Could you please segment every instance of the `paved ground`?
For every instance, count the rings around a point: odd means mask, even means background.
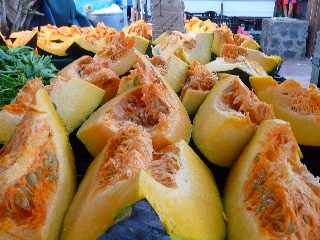
[[[295,60],[289,59],[284,62],[279,73],[279,75],[284,77],[287,79],[292,79],[299,80],[305,87],[309,84],[311,77],[312,66],[311,61],[310,59],[299,60]]]

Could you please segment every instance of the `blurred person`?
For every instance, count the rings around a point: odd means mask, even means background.
[[[297,4],[297,0],[284,0],[283,2],[283,6],[284,16],[287,17],[293,17],[294,9],[295,5]]]

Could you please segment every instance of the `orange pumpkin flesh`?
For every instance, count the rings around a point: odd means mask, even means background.
[[[27,111],[28,111],[30,107],[35,94],[41,87],[43,87],[41,79],[37,78],[27,82],[25,86],[21,89],[15,98],[12,103],[4,106],[0,112],[0,122],[1,120],[0,129],[0,143],[4,143],[8,142],[14,132],[16,127],[22,119]]]
[[[35,98],[25,116],[23,120],[16,129],[14,134],[9,143],[0,150],[0,239],[16,239],[49,240],[58,238],[59,233],[64,214],[71,199],[75,186],[74,182],[75,178],[72,152],[68,142],[64,128],[50,101],[50,99],[45,90],[41,89],[35,94]]]
[[[149,40],[153,39],[152,38],[152,28],[151,24],[147,23],[146,22],[142,20],[137,20],[139,21],[134,22],[131,24],[126,28],[123,31],[129,35],[137,35],[145,38]]]

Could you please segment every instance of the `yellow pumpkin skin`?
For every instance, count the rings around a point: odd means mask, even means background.
[[[193,89],[189,89],[185,92],[184,96],[181,97],[181,100],[187,111],[189,115],[194,115],[197,111],[199,107],[203,102],[209,93],[211,91],[195,90]]]
[[[145,171],[141,173],[140,180],[141,192],[150,203],[152,207],[156,210],[169,235],[176,238],[172,239],[188,239],[193,240],[201,239],[206,240],[225,239],[225,225],[223,217],[223,207],[219,199],[219,192],[210,171],[193,150],[184,141],[180,141],[177,145],[181,151],[180,159],[182,166],[181,174],[178,172],[176,181],[178,186],[177,189],[170,189],[157,182]]]
[[[36,208],[35,202],[37,198],[36,194],[41,194],[35,190],[39,184],[43,184],[44,179],[44,175],[40,176],[36,174],[36,180],[31,181],[26,177],[33,173],[34,166],[38,166],[38,158],[34,159],[36,154],[43,152],[44,145],[50,136],[46,137],[42,136],[40,138],[32,133],[25,136],[21,136],[21,131],[24,132],[29,130],[34,131],[44,123],[49,129],[52,139],[57,165],[57,171],[54,179],[55,183],[51,192],[44,196],[37,196],[44,202],[38,203],[40,206],[45,204],[44,209],[43,217],[37,218],[37,214],[42,214],[34,209],[32,213],[34,217],[26,217],[20,216],[19,221],[24,221],[24,224],[17,224],[15,219],[9,216],[0,216],[0,239],[53,240],[59,239],[59,235],[62,222],[67,209],[72,199],[76,187],[74,159],[71,147],[68,140],[68,136],[61,120],[54,108],[46,91],[41,89],[35,94],[34,108],[28,112],[24,119],[18,127],[15,133],[18,134],[11,139],[17,145],[12,149],[4,147],[1,159],[3,170],[1,173],[0,184],[1,193],[0,206],[3,202],[3,192],[12,187],[17,188],[27,187],[31,193],[24,192],[29,202],[25,209]],[[3,160],[7,154],[15,156],[13,164],[6,165]],[[26,146],[21,138],[24,138],[33,145]],[[44,167],[53,163],[46,163],[47,159],[41,159]],[[24,183],[24,177],[28,183],[25,185],[19,185]],[[16,204],[15,209],[21,209]],[[9,208],[5,210],[10,212]],[[33,219],[42,219],[38,221]],[[13,143],[9,142],[8,146]],[[46,189],[41,190],[46,192]]]
[[[210,172],[205,165],[193,151],[185,142],[182,141],[173,145],[179,148],[179,160],[181,167],[176,176],[176,180],[177,186],[172,188],[166,186],[155,180],[147,169],[141,170],[135,175],[128,179],[123,180],[99,190],[95,190],[97,185],[96,178],[98,170],[105,161],[105,151],[107,151],[108,146],[101,152],[91,165],[83,180],[70,208],[66,217],[62,235],[62,240],[76,240],[95,239],[112,226],[116,221],[117,214],[123,209],[133,204],[140,199],[146,198],[158,214],[169,235],[178,239],[185,239],[222,240],[225,236],[225,225],[223,219],[223,210],[218,191],[213,178]],[[143,145],[146,148],[150,147],[151,142],[147,142]],[[148,150],[140,150],[143,152]]]
[[[297,112],[292,110],[289,103],[282,98],[277,91],[282,86],[276,82],[272,77],[251,77],[250,80],[251,85],[259,98],[263,101],[272,104],[276,115],[279,118],[290,122],[292,129],[299,144],[309,146],[320,146],[320,128],[319,113],[311,114],[305,114]],[[310,94],[313,95],[318,100],[317,96],[320,93],[318,89],[314,88]],[[297,81],[292,91],[296,88],[299,89],[303,88]]]
[[[63,120],[65,124],[67,131],[70,133],[75,129],[80,126],[82,122],[86,120],[91,113],[102,103],[106,92],[102,89],[86,81],[81,80],[77,79],[72,79],[68,81],[64,81],[63,79],[56,78],[56,83],[52,85],[48,88],[50,96],[56,107],[57,111]]]
[[[245,192],[248,187],[247,183],[249,177],[253,172],[253,168],[257,162],[267,161],[263,159],[256,160],[260,154],[264,154],[265,147],[272,143],[270,139],[270,135],[276,133],[279,138],[288,137],[292,143],[294,147],[290,148],[291,154],[295,157],[291,160],[284,163],[288,166],[292,160],[298,168],[297,172],[303,176],[308,176],[313,185],[315,194],[318,190],[318,194],[313,195],[314,199],[307,201],[315,200],[315,206],[319,205],[320,196],[319,194],[320,186],[317,179],[312,180],[312,175],[304,175],[308,170],[304,167],[299,158],[300,152],[299,147],[293,135],[289,123],[278,119],[266,120],[260,125],[251,141],[246,147],[237,161],[233,166],[230,172],[226,183],[224,199],[224,205],[228,220],[228,229],[227,231],[228,239],[237,240],[254,240],[259,239],[263,240],[278,239],[310,239],[298,234],[296,235],[293,233],[298,229],[304,231],[308,231],[307,223],[302,222],[291,229],[288,226],[289,232],[284,231],[282,235],[277,237],[269,232],[260,225],[260,219],[255,214],[260,213],[258,205],[251,207],[249,211],[245,202],[247,198]],[[273,196],[275,202],[280,199],[285,203],[284,209],[280,207],[273,214],[282,214],[282,209],[285,215],[288,210],[295,212],[293,208],[295,203],[294,196],[297,192],[290,191],[289,187],[299,185],[299,176],[294,176],[294,167],[286,169],[282,169],[280,164],[279,168],[289,179],[283,183],[288,189],[284,191],[290,196],[286,197],[280,193],[277,195],[264,195],[267,196]],[[314,233],[318,232],[317,223],[314,222]],[[284,160],[279,157],[272,161],[278,162]],[[274,182],[283,181],[283,179],[273,178]],[[256,179],[249,183],[252,184],[254,189],[254,181],[260,181]],[[272,189],[272,194],[276,193],[278,189]],[[298,212],[295,216],[303,218]],[[269,228],[274,223],[272,218]],[[265,178],[270,179],[272,176],[267,175]],[[280,149],[281,143],[275,147]],[[269,190],[261,190],[263,194]],[[304,202],[306,206],[310,206],[308,202]],[[259,184],[256,191],[261,188]],[[289,212],[287,216],[293,216]],[[286,222],[286,219],[280,222],[282,223]],[[308,214],[304,217],[311,217]],[[282,157],[284,153],[280,151]],[[290,202],[285,202],[290,198]],[[299,204],[305,200],[300,200]],[[275,149],[272,153],[277,152]],[[280,196],[278,200],[276,196]],[[252,193],[253,196],[257,193]],[[258,201],[256,204],[260,204]]]
[[[220,166],[227,167],[231,165],[237,158],[244,147],[249,141],[253,135],[256,127],[248,117],[235,111],[228,110],[221,107],[223,103],[221,99],[225,90],[232,86],[233,81],[237,81],[244,86],[240,79],[238,77],[231,75],[224,75],[213,88],[199,109],[194,119],[192,137],[196,145],[208,160]]]
[[[157,66],[153,61],[153,63],[159,70],[165,80],[166,80],[176,93],[180,92],[186,80],[188,68],[188,65],[183,61],[174,55],[171,56],[167,58],[169,59],[164,59],[165,63],[165,69],[161,69],[161,66]]]

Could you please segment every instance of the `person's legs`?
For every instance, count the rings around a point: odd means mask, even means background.
[[[288,17],[292,17],[293,15],[293,3],[292,2],[289,4]]]
[[[288,17],[288,7],[286,6],[289,6],[284,4],[283,6],[284,16],[287,17]]]
[[[284,16],[287,17],[288,17],[288,4],[289,0],[283,0],[283,8]]]

